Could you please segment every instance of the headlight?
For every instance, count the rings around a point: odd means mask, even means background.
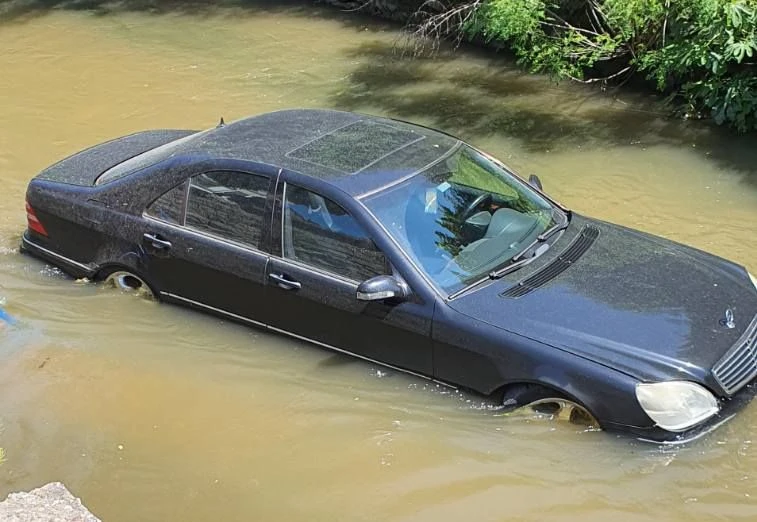
[[[707,419],[718,412],[719,408],[716,398],[705,388],[697,384],[684,381],[670,381],[655,383],[641,383],[636,385],[636,396],[641,406],[647,414],[659,427],[673,432],[685,430]]]
[[[757,288],[757,277],[756,277],[750,273],[748,273],[749,276],[751,280],[755,287],[756,290]]]

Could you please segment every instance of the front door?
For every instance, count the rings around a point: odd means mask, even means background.
[[[356,294],[358,283],[376,275],[392,273],[388,261],[355,218],[337,203],[312,191],[287,183],[283,190],[283,205],[278,207],[274,237],[281,236],[279,255],[271,258],[267,270],[268,283],[266,297],[271,314],[268,322],[273,328],[365,358],[431,376],[433,369],[432,361],[431,326],[434,303],[425,303],[415,297],[401,303],[357,301]]]
[[[265,310],[263,299],[266,265],[270,257],[261,248],[268,236],[270,228],[268,198],[272,182],[268,176],[232,171],[213,171],[199,174],[155,201],[145,212],[146,224],[142,238],[144,250],[148,253],[147,269],[148,275],[158,288],[162,298],[257,322],[264,318]]]

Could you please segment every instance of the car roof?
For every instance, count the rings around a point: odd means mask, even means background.
[[[244,160],[273,165],[327,182],[354,196],[372,193],[412,176],[445,155],[460,143],[456,138],[428,128],[399,121],[356,113],[318,109],[294,109],[268,113],[240,120],[200,133],[189,139],[174,153],[197,153],[214,157]]]

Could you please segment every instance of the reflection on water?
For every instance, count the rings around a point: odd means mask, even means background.
[[[65,10],[23,12],[0,23],[0,169],[4,183],[0,201],[0,293],[22,324],[3,335],[0,356],[0,442],[9,459],[0,468],[0,494],[63,479],[103,520],[463,520],[666,520],[753,519],[757,514],[752,488],[757,457],[752,442],[757,416],[752,406],[712,436],[687,448],[662,449],[611,435],[497,414],[481,399],[361,363],[319,349],[178,308],[132,298],[84,282],[74,283],[55,270],[16,252],[24,221],[23,196],[27,180],[48,163],[95,142],[149,127],[201,128],[255,113],[291,106],[324,106],[361,110],[434,124],[458,133],[526,174],[538,172],[549,192],[575,210],[672,238],[731,258],[757,271],[757,248],[751,238],[757,227],[757,163],[751,142],[651,114],[643,99],[600,97],[592,92],[553,85],[510,69],[489,55],[469,51],[411,60],[392,53],[395,30],[365,20],[303,7],[195,8],[126,11],[104,16]]]

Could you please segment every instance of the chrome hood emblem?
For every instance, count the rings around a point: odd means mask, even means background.
[[[736,327],[734,318],[734,314],[731,308],[727,308],[725,312],[724,318],[721,319],[720,322],[721,325],[727,327],[725,328],[732,329]]]

